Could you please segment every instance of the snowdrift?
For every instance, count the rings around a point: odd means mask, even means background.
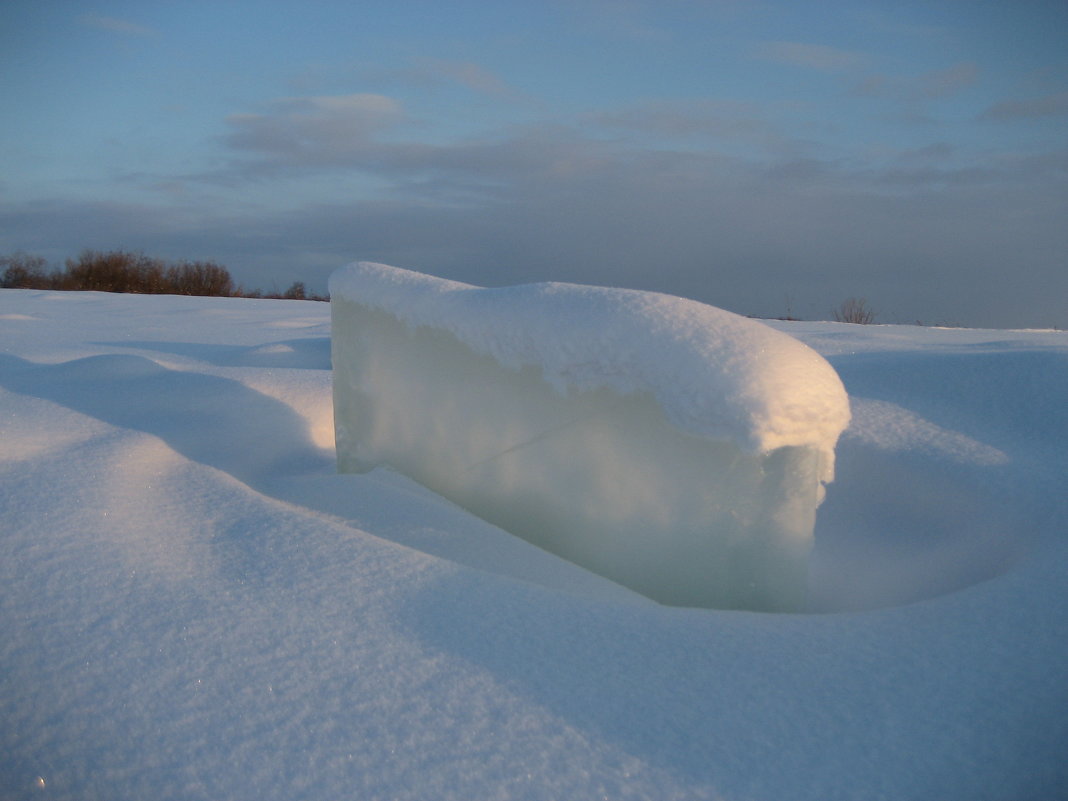
[[[836,447],[837,474],[817,517],[810,581],[811,614],[773,615],[662,606],[494,527],[391,470],[338,475],[333,440],[329,306],[314,302],[0,290],[0,797],[5,801],[191,799],[242,801],[468,801],[478,799],[668,801],[902,801],[1063,798],[1068,784],[1068,476],[1068,333],[772,322],[828,359],[849,392],[853,418]]]
[[[358,263],[338,271],[331,279],[336,443],[340,470],[361,473],[386,464],[511,533],[661,602],[673,605],[777,611],[803,610],[816,506],[833,472],[834,445],[849,419],[847,395],[833,368],[812,349],[760,323],[700,303],[654,293],[561,284],[485,289],[378,264]]]

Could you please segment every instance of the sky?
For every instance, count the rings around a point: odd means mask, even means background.
[[[631,0],[275,2],[123,2],[7,0],[0,9],[0,256],[20,251],[45,257],[56,267],[85,249],[138,251],[169,260],[214,260],[248,289],[281,290],[298,280],[321,293],[332,270],[354,260],[378,261],[488,286],[551,280],[630,287],[678,294],[751,316],[826,319],[849,297],[864,298],[878,322],[991,327],[1068,327],[1068,4],[1060,0],[899,0],[796,2],[769,0]]]

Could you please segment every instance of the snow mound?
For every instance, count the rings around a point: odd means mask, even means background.
[[[743,450],[761,454],[785,446],[813,446],[822,453],[823,481],[832,480],[834,445],[850,421],[848,398],[838,374],[822,356],[803,343],[760,322],[692,300],[651,292],[550,282],[501,288],[483,288],[377,263],[359,262],[333,273],[330,282],[331,297],[350,300],[386,311],[409,325],[445,329],[478,353],[488,354],[508,367],[538,366],[546,380],[560,392],[608,388],[624,394],[650,391],[673,424],[686,431],[713,440],[730,440]]]
[[[807,346],[760,323],[695,302],[653,293],[558,284],[482,289],[382,265],[361,263],[341,270],[332,279],[334,409],[338,463],[341,472],[364,472],[386,464],[501,528],[658,601],[674,605],[798,612],[804,605],[815,512],[833,470],[834,444],[850,418],[847,396],[833,368]]]

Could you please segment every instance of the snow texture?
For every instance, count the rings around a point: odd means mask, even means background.
[[[0,798],[116,801],[225,799],[229,801],[714,799],[718,801],[979,801],[1064,798],[1068,787],[1068,508],[1064,457],[1068,444],[1068,333],[973,330],[773,322],[829,359],[850,393],[854,419],[837,446],[838,476],[817,518],[812,566],[813,614],[778,615],[672,608],[654,603],[499,530],[390,471],[337,475],[332,435],[329,309],[313,302],[0,290]]]
[[[673,424],[688,432],[717,441],[731,441],[744,450],[757,454],[788,446],[811,446],[822,453],[822,481],[833,479],[834,445],[849,421],[848,400],[840,379],[825,359],[799,341],[756,321],[695,301],[653,292],[553,283],[487,289],[385,265],[363,262],[335,271],[330,280],[331,296],[386,312],[412,327],[428,327],[448,332],[476,352],[491,356],[510,368],[536,367],[540,375],[562,394],[606,388],[619,394],[650,393]]]
[[[334,394],[339,468],[359,472],[387,464],[507,531],[659,601],[676,605],[779,611],[803,610],[815,511],[832,469],[834,445],[850,416],[842,383],[826,360],[802,343],[761,323],[691,301],[653,293],[562,284],[483,289],[378,264],[358,263],[338,271],[332,279]]]

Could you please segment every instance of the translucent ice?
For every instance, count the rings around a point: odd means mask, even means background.
[[[509,532],[661,602],[674,605],[785,611],[803,609],[808,555],[823,483],[832,480],[834,443],[849,421],[848,399],[837,375],[825,360],[802,343],[763,324],[700,303],[655,293],[551,283],[488,290],[383,265],[360,263],[341,269],[331,277],[335,420],[339,470],[357,473],[387,464]]]

